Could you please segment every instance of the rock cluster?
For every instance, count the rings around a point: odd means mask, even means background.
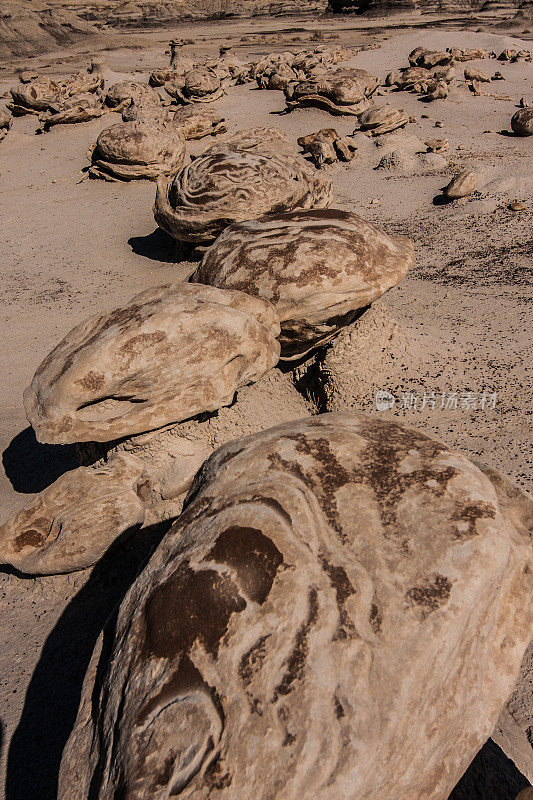
[[[377,89],[380,83],[379,79],[364,70],[352,68],[340,68],[314,80],[294,81],[289,82],[284,90],[288,110],[311,106],[325,109],[334,115],[358,115],[369,107],[369,99]]]

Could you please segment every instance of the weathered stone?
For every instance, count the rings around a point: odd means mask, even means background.
[[[447,98],[449,93],[448,86],[447,82],[443,80],[438,80],[429,84],[427,88],[428,92],[424,100],[430,101],[434,101],[439,99],[443,99]]]
[[[146,85],[131,81],[122,81],[111,86],[108,90],[105,99],[105,105],[114,111],[122,113],[125,108],[130,105],[132,100],[139,105],[152,105],[157,107],[161,105],[160,97],[154,89]]]
[[[468,49],[450,48],[449,51],[454,61],[463,62],[474,60],[481,60],[489,57],[488,51],[481,49]]]
[[[207,251],[192,280],[222,288],[238,289],[267,300],[275,306],[281,322],[282,358],[298,358],[314,347],[330,339],[338,330],[356,317],[359,310],[367,306],[402,279],[414,262],[413,244],[405,237],[389,237],[372,224],[349,212],[332,209],[285,213],[229,226]]]
[[[156,179],[161,175],[167,175],[181,168],[185,160],[185,139],[180,130],[174,126],[154,123],[133,121],[116,123],[101,131],[91,155],[92,165],[90,172],[92,177],[105,177],[109,175],[125,180],[138,179]]]
[[[468,170],[464,170],[453,178],[444,190],[444,194],[448,199],[453,200],[468,196],[477,188],[477,178],[475,172]]]
[[[285,89],[287,108],[291,110],[297,107],[314,106],[326,109],[332,113],[340,115],[356,115],[368,108],[368,100],[377,89],[380,83],[379,79],[364,70],[340,68],[315,80],[295,81],[290,82]]]
[[[433,76],[430,70],[420,67],[412,67],[403,71],[400,76],[394,83],[399,90],[410,90],[417,89],[422,86],[427,84],[432,81]]]
[[[73,329],[41,364],[24,395],[26,413],[39,441],[57,443],[84,441],[108,441],[161,427],[231,403],[236,389],[255,380],[277,363],[279,355],[279,321],[272,305],[243,293],[190,284],[177,284],[148,290],[134,297],[129,304],[104,315],[90,318]]]
[[[150,488],[142,462],[131,456],[119,454],[97,468],[80,467],[64,474],[38,495],[10,521],[0,526],[0,563],[9,564],[25,574],[56,574],[83,569],[96,563],[119,536],[143,523],[145,518],[145,507]]]
[[[175,175],[158,181],[154,213],[157,224],[178,240],[197,242],[212,241],[229,224],[287,210],[326,207],[331,202],[332,189],[331,182],[321,176],[301,157],[283,133],[269,129],[252,129],[213,146]]]
[[[52,127],[59,124],[75,124],[89,121],[93,119],[101,117],[105,112],[99,99],[94,95],[90,94],[86,94],[81,96],[76,96],[63,102],[49,111],[41,114],[39,118],[43,132],[47,132]]]
[[[7,134],[12,125],[13,119],[11,112],[6,108],[0,106],[0,142]]]
[[[237,389],[234,402],[229,406],[220,408],[215,415],[203,416],[163,428],[110,443],[79,443],[77,448],[82,464],[103,466],[114,453],[124,453],[133,455],[142,462],[149,479],[151,489],[146,506],[145,525],[151,525],[178,517],[194,476],[205,460],[221,445],[245,435],[267,429],[275,425],[309,416],[317,411],[313,401],[305,399],[295,386],[290,374],[273,368],[253,384]]]
[[[386,105],[385,106],[370,109],[362,113],[359,119],[361,130],[369,130],[372,136],[377,136],[394,131],[405,126],[409,121],[409,116],[402,110]]]
[[[166,92],[183,104],[196,103],[204,103],[213,102],[223,96],[224,92],[219,78],[214,71],[204,67],[198,67],[191,70],[184,75],[182,80],[178,80],[165,86]]]
[[[177,110],[173,115],[172,124],[181,130],[186,140],[197,140],[211,135],[213,136],[227,132],[227,127],[225,123],[225,119],[217,112],[193,105],[188,105]]]
[[[95,651],[87,673],[77,720],[63,754],[58,800],[108,800],[120,794],[130,800],[162,800],[172,795],[203,800],[245,798],[292,800],[309,797],[325,800],[441,800],[446,797],[490,733],[515,680],[533,625],[530,597],[532,588],[531,536],[526,524],[532,503],[523,495],[509,508],[500,502],[499,487],[464,457],[424,435],[372,417],[349,413],[324,415],[288,424],[230,443],[216,452],[197,475],[184,511],[132,587]]]
[[[533,107],[526,107],[518,110],[513,116],[511,120],[511,127],[514,133],[520,136],[528,136],[533,135]]]
[[[490,82],[490,77],[488,76],[480,70],[473,67],[467,67],[464,71],[464,76],[465,80],[470,81],[486,82]]]

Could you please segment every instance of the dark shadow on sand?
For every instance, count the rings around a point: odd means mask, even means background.
[[[125,533],[95,566],[88,581],[68,605],[44,644],[39,661],[29,684],[20,721],[11,741],[8,754],[5,800],[56,800],[59,768],[63,750],[76,718],[84,676],[96,641],[108,618],[122,599],[146,560],[169,528],[171,523],[167,522],[144,529],[132,537]]]
[[[183,242],[178,242],[160,228],[156,228],[152,233],[145,236],[132,237],[127,241],[133,252],[138,255],[153,260],[166,263],[177,263],[181,261],[198,260],[198,256],[195,256],[196,245]]]
[[[42,444],[37,441],[33,428],[28,427],[14,437],[2,454],[2,459],[4,470],[15,491],[19,493],[36,493],[41,491],[51,484],[64,473],[79,466],[79,462],[75,445],[58,445]]]

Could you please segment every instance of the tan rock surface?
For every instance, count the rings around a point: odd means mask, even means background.
[[[228,444],[212,456],[196,478],[185,512],[168,533],[123,602],[103,650],[101,636],[86,676],[78,718],[63,754],[58,800],[84,800],[89,796],[109,800],[119,791],[132,800],[161,800],[170,794],[193,798],[259,798],[338,800],[439,800],[446,797],[492,729],[515,680],[531,629],[531,535],[525,524],[532,504],[523,494],[510,511],[501,501],[498,486],[463,456],[413,430],[360,414],[332,414],[292,423]]]
[[[59,443],[82,441],[108,441],[161,427],[231,403],[236,389],[255,380],[275,365],[279,356],[279,319],[271,305],[243,293],[190,284],[177,284],[147,290],[133,298],[130,304],[103,315],[89,318],[72,330],[41,364],[24,395],[26,413],[40,441]]]
[[[227,132],[224,117],[217,112],[194,105],[189,105],[177,110],[174,114],[172,120],[172,124],[181,130],[186,140],[197,140],[211,135],[213,136]]]
[[[265,299],[274,305],[280,317],[282,329],[280,339],[283,358],[299,358],[318,344],[327,341],[343,326],[353,320],[359,310],[367,306],[403,278],[414,262],[413,244],[404,237],[389,237],[372,224],[349,212],[329,209],[291,212],[233,225],[226,229],[206,253],[192,280],[224,288],[235,288]]]
[[[11,565],[22,573],[42,575],[55,574],[83,569],[96,563],[116,539],[127,530],[141,525],[145,518],[145,507],[150,489],[142,462],[129,455],[119,454],[97,468],[83,467],[67,472],[37,496],[11,520],[0,526],[0,563]]]
[[[464,170],[454,177],[444,189],[444,194],[448,199],[453,200],[468,196],[477,188],[477,178],[476,173],[471,170]]]
[[[105,103],[108,107],[117,112],[121,112],[133,101],[146,105],[150,104],[157,107],[161,105],[160,97],[154,89],[144,84],[133,81],[126,80],[117,83],[111,86],[107,91],[105,98]]]

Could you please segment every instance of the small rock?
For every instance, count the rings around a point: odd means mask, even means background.
[[[513,116],[511,120],[511,127],[514,133],[520,136],[528,136],[533,135],[533,107],[524,107],[517,111]]]
[[[476,189],[477,181],[476,175],[473,171],[465,170],[454,177],[446,187],[443,192],[445,197],[451,200],[453,200],[465,197],[469,195]]]
[[[434,123],[434,127],[437,128],[441,128],[443,127],[443,123],[441,121],[437,121]]]
[[[490,78],[486,74],[479,70],[472,67],[467,67],[464,71],[464,76],[465,80],[475,82],[473,81],[482,82],[490,82]]]
[[[501,72],[498,71],[497,70],[491,78],[492,81],[503,80],[505,80],[505,78]]]
[[[518,200],[513,200],[508,206],[509,210],[516,212],[526,210],[526,206],[522,201]]]
[[[449,149],[449,143],[447,139],[433,139],[425,141],[425,144],[428,149],[428,152],[437,152],[437,153],[445,151]]]
[[[529,106],[528,100],[525,97],[521,97],[520,102],[519,100],[519,105],[521,108],[525,108]]]

